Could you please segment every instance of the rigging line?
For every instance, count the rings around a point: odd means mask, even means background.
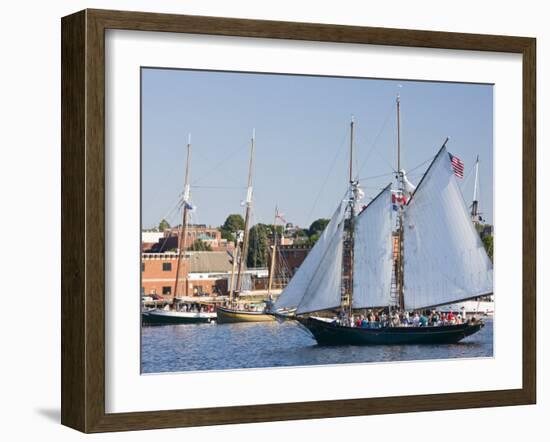
[[[428,163],[433,160],[433,156],[430,157],[421,163],[411,169],[407,171],[407,174],[411,174],[410,173],[415,171]]]
[[[194,185],[208,176],[209,176],[227,162],[229,159],[242,150],[243,150],[248,147],[247,145],[243,144],[244,145],[240,146],[232,151],[226,156],[224,157],[217,163],[201,176],[194,180],[191,184],[192,186]]]
[[[339,147],[336,152],[336,154],[330,164],[330,166],[327,174],[325,174],[325,178],[320,188],[306,219],[311,219],[311,216],[316,207],[321,195],[323,192],[325,187],[329,180],[332,175],[336,162],[342,153],[345,142],[348,135],[347,130],[343,137]]]
[[[387,173],[369,177],[360,178],[356,179],[361,182],[362,181],[366,181],[384,177],[388,176],[392,176],[396,173],[394,172],[389,172],[391,173]]]
[[[178,214],[181,204],[180,197],[182,196],[180,195],[179,194],[173,205],[171,209],[167,211],[165,215],[160,220],[164,219],[168,221],[171,219],[174,214],[174,212],[178,211]]]
[[[225,186],[207,185],[192,185],[191,188],[199,189],[203,188],[204,189],[237,189],[241,190],[243,189],[247,189],[247,187],[245,186]]]
[[[389,165],[390,169],[395,173],[394,169],[390,162],[388,162],[386,158],[376,149],[376,145],[380,137],[384,131],[389,119],[393,112],[394,106],[393,102],[389,108],[384,121],[380,130],[374,139],[372,143],[366,143],[372,145],[361,165],[357,170],[358,175],[366,164],[369,157],[371,153],[375,150],[385,163]]]
[[[154,204],[158,200],[162,192],[163,193],[165,188],[162,184],[170,183],[175,176],[177,170],[179,170],[179,161],[172,161],[169,165],[173,167],[163,167],[163,172],[168,172],[168,174],[162,174],[163,179],[154,182],[159,186],[153,194],[154,197],[149,198],[149,202]]]
[[[469,184],[469,179],[471,178],[473,170],[476,168],[474,167],[472,168],[470,168],[468,174],[464,177],[463,181],[459,184],[460,187],[462,192],[466,191],[465,190],[466,185]],[[479,185],[479,182],[478,183]]]

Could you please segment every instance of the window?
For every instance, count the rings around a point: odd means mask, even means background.
[[[163,286],[162,289],[162,294],[165,295],[170,295],[171,293],[171,286]]]
[[[165,271],[171,271],[172,269],[172,264],[169,262],[164,262],[162,265],[162,270]]]
[[[144,272],[145,268],[145,263],[142,262],[141,265],[141,271]]]

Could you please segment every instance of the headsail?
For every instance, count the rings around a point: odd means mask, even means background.
[[[341,202],[328,224],[298,270],[277,300],[274,306],[275,310],[297,308],[297,313],[304,313],[337,307],[341,301],[341,289],[342,243],[345,205]]]
[[[492,293],[493,287],[493,275],[492,264],[474,227],[452,169],[449,155],[445,147],[442,147],[418,186],[405,211],[404,218],[404,296],[406,309],[414,309],[445,304]]]
[[[390,185],[389,185],[371,201],[365,210],[356,217],[354,235],[355,235],[354,252],[353,308],[361,308],[387,306],[392,304],[391,293],[391,279],[393,259],[391,193]]]

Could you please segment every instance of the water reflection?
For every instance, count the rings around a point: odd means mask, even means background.
[[[493,321],[487,318],[485,328],[457,344],[433,345],[403,345],[370,347],[362,346],[350,346],[328,347],[319,346],[311,336],[295,323],[246,323],[217,325],[213,324],[186,324],[142,327],[142,372],[147,373],[273,367],[352,363],[402,361],[434,359],[489,357],[493,356]]]

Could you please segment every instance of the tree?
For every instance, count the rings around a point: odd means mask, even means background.
[[[266,267],[268,259],[268,247],[269,249],[268,236],[271,231],[271,226],[263,224],[255,224],[249,231],[249,240],[247,258],[247,265],[249,268]]]
[[[482,240],[483,244],[487,253],[492,262],[493,258],[493,236],[491,235],[487,235],[482,238]]]
[[[320,234],[325,228],[328,224],[330,220],[325,218],[321,218],[316,220],[310,225],[310,226],[308,230],[308,235],[310,238],[314,235],[316,234]]]
[[[308,238],[306,242],[308,245],[312,246],[316,243],[319,238],[321,234],[322,233],[319,232],[315,233]]]
[[[226,219],[223,225],[219,229],[221,233],[221,237],[229,241],[235,241],[235,232],[240,230],[244,230],[244,225],[245,223],[243,217],[239,214],[230,214]]]
[[[164,230],[170,229],[171,226],[170,225],[166,219],[162,219],[159,224],[158,229],[161,232],[166,231]]]
[[[189,250],[196,251],[212,251],[212,249],[210,245],[203,241],[199,239],[196,239],[192,244]]]

